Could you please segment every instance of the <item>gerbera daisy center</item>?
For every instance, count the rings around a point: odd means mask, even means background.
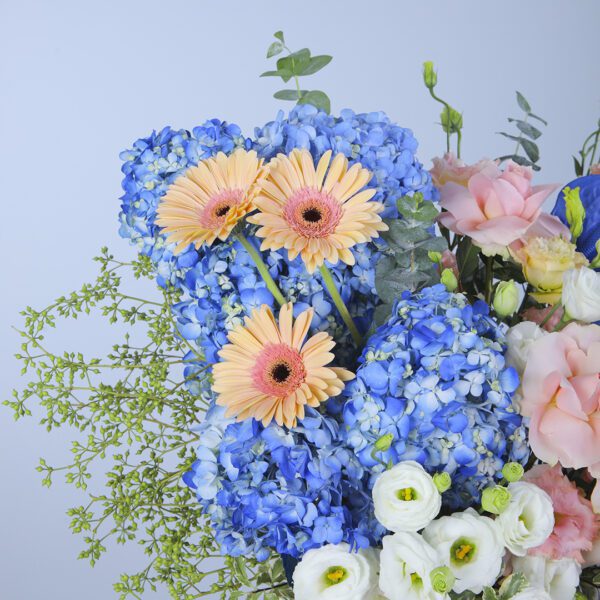
[[[319,190],[315,188],[305,187],[295,192],[288,200],[283,209],[283,215],[289,226],[298,234],[306,238],[323,238],[332,234],[342,218],[342,206],[336,198],[325,190]]]
[[[268,344],[259,355],[252,373],[254,383],[261,392],[276,397],[284,397],[294,392],[305,381],[306,371],[303,360],[299,352],[286,344]]]
[[[222,225],[226,220],[229,213],[234,206],[240,205],[243,199],[243,191],[238,189],[233,189],[229,190],[224,190],[212,196],[202,210],[200,217],[200,222],[202,226],[213,229]]]

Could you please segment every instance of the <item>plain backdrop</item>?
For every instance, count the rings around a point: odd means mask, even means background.
[[[118,152],[142,135],[167,124],[188,129],[214,116],[237,122],[249,134],[287,104],[271,98],[278,82],[257,76],[272,65],[264,55],[275,31],[282,28],[292,49],[309,46],[313,53],[332,53],[334,61],[310,83],[331,95],[334,113],[347,106],[359,111],[383,110],[402,125],[413,129],[420,143],[419,156],[426,165],[445,148],[439,125],[439,107],[429,97],[421,82],[421,62],[431,58],[439,70],[439,93],[464,113],[463,155],[468,161],[510,153],[515,145],[494,133],[507,128],[506,117],[519,115],[514,92],[520,89],[549,124],[540,142],[542,170],[538,182],[568,182],[573,176],[572,157],[600,116],[600,75],[598,67],[598,35],[600,7],[598,0],[506,0],[502,2],[422,0],[314,0],[290,1],[120,0],[0,0],[0,143],[1,189],[0,399],[7,398],[12,388],[22,385],[15,358],[20,338],[9,326],[21,322],[17,312],[28,303],[39,308],[94,277],[92,258],[105,243],[119,256],[130,257],[132,250],[117,235],[121,173]],[[82,494],[59,482],[49,490],[42,488],[35,468],[41,455],[56,464],[68,459],[69,431],[49,435],[36,423],[41,416],[14,424],[10,412],[0,406],[0,600],[110,600],[117,575],[143,564],[135,547],[116,548],[93,569],[76,558],[82,541],[68,531],[67,507],[83,502]],[[93,354],[103,351],[109,342],[101,323],[86,319],[62,328],[52,337],[52,348],[81,349]],[[146,598],[167,598],[165,590]]]

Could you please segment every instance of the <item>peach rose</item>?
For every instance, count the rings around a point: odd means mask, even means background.
[[[467,165],[463,160],[459,159],[451,152],[445,154],[442,158],[437,157],[432,159],[434,165],[430,171],[434,185],[440,187],[449,182],[453,182],[466,187],[470,178],[477,173],[484,172],[492,177],[496,177],[501,173],[497,165],[497,162],[489,159],[483,159],[472,165]]]
[[[597,163],[590,166],[590,171],[589,171],[591,175],[600,175],[600,163]]]
[[[554,185],[531,186],[532,171],[510,161],[503,172],[498,169],[495,175],[482,171],[470,177],[466,188],[451,181],[442,186],[440,205],[444,210],[438,217],[439,222],[454,233],[468,236],[487,254],[506,254],[508,245],[524,237],[529,228],[536,222],[541,212],[541,205],[548,196],[558,186]]]
[[[587,467],[595,478],[600,477],[600,325],[582,325],[571,323],[561,331],[547,334],[534,342],[531,346],[526,367],[522,377],[520,413],[530,418],[529,439],[532,450],[541,460],[552,465],[559,462],[565,467],[577,469]]]

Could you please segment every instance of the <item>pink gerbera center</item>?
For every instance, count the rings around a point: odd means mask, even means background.
[[[342,207],[339,201],[328,192],[314,188],[306,187],[295,192],[287,201],[283,210],[283,215],[286,221],[296,233],[306,238],[325,238],[334,232],[342,217]]]
[[[217,229],[227,222],[228,216],[232,209],[242,203],[244,195],[243,190],[237,189],[227,189],[216,194],[211,197],[202,210],[200,217],[200,224],[207,229],[213,230]]]
[[[306,375],[306,370],[301,356],[298,351],[285,344],[268,344],[260,353],[252,372],[252,376],[255,386],[263,393],[271,397],[283,398],[289,396],[304,382]]]

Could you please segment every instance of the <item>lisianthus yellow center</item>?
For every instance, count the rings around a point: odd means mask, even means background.
[[[347,578],[348,574],[347,570],[343,567],[339,566],[332,566],[327,569],[324,576],[325,582],[328,586],[335,585],[341,582]]]
[[[397,496],[400,500],[405,501],[412,501],[417,500],[417,493],[415,489],[411,487],[403,488],[397,491]]]
[[[476,551],[476,545],[472,541],[465,538],[459,538],[452,546],[450,551],[452,563],[461,564],[469,563],[474,558]]]
[[[422,585],[423,581],[421,577],[415,572],[410,575],[411,581],[411,585],[415,587],[419,587]]]

